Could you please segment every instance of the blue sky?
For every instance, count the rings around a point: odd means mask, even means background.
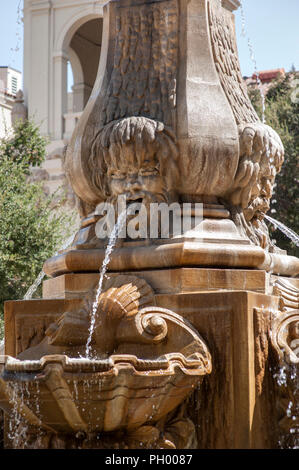
[[[254,50],[258,70],[264,70],[283,67],[288,71],[293,64],[299,70],[299,42],[298,38],[299,0],[243,0],[244,9],[246,20],[246,29]],[[8,65],[22,71],[23,65],[23,32],[22,25],[17,25],[17,9],[22,0],[0,0],[0,65]],[[237,38],[242,74],[250,77],[254,71],[254,66],[251,60],[246,37],[241,36],[242,26],[240,9],[236,14]],[[14,50],[19,47],[18,51]]]

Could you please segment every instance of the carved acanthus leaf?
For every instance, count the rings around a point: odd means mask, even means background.
[[[235,34],[233,28],[233,24],[229,15],[224,15],[222,9],[218,11],[215,7],[214,2],[209,2],[209,17],[211,40],[215,64],[220,80],[223,89],[229,102],[237,124],[246,123],[254,123],[260,121],[253,107],[247,94],[246,88],[241,73],[235,39]]]
[[[112,121],[131,116],[144,116],[161,121],[170,126],[175,127],[174,112],[176,97],[176,79],[178,55],[178,6],[176,0],[170,0],[166,2],[153,2],[135,6],[131,4],[127,7],[121,6],[117,8],[116,21],[116,33],[114,59],[114,65],[100,118],[101,128]]]

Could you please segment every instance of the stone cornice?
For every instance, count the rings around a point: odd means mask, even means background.
[[[93,0],[87,0],[84,2],[81,0],[52,0],[52,4],[54,9],[57,9],[69,7],[82,7],[86,8],[87,7],[94,6],[95,11],[96,10],[101,10],[106,2],[105,0],[101,0],[103,1],[101,2]]]
[[[39,1],[31,2],[30,7],[30,8],[32,12],[36,12],[44,10],[49,10],[52,6],[52,1],[50,0],[37,0]]]

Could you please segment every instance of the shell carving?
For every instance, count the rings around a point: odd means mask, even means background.
[[[144,280],[133,276],[117,276],[107,280],[104,285],[104,291],[99,298],[93,338],[93,343],[95,343],[107,352],[113,347],[114,336],[117,325],[122,318],[136,315],[141,308],[155,305],[155,299],[153,290]],[[57,322],[51,324],[46,333],[48,338],[49,344],[57,346],[77,346],[86,344],[88,337],[92,310],[96,295],[96,291],[93,289],[88,293],[83,302],[81,309],[64,313]]]
[[[120,322],[124,318],[128,319],[131,317],[135,317],[141,309],[148,306],[155,305],[155,300],[154,293],[150,286],[142,279],[134,277],[123,276],[119,276],[109,280],[105,287],[105,292],[100,296],[98,304],[97,315],[94,331],[93,338],[97,346],[101,347],[102,351],[108,354],[114,352],[116,337],[116,331]]]
[[[188,320],[173,312],[155,305],[155,296],[152,289],[144,279],[133,276],[123,275],[124,276],[111,277],[105,281],[103,292],[99,297],[95,318],[91,344],[93,357],[103,358],[112,357],[112,355],[129,355],[143,359],[155,361],[159,358],[171,357],[174,362],[178,361],[197,375],[199,370],[209,373],[211,369],[211,358],[207,347],[201,337]],[[59,351],[49,350],[48,354],[66,354],[72,357],[76,357],[84,352],[86,344],[90,331],[91,317],[96,296],[96,290],[91,290],[82,304],[81,309],[65,313],[58,321],[50,326],[46,333],[49,347],[61,347]]]

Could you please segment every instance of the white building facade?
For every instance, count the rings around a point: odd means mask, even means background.
[[[88,100],[96,78],[101,50],[104,1],[80,0],[24,0],[24,95],[25,103],[28,109],[28,116],[33,118],[36,123],[40,125],[41,133],[50,138],[51,143],[48,147],[48,157],[43,166],[46,176],[48,189],[51,193],[65,184],[62,160],[63,150],[70,138],[77,122]],[[72,97],[68,91],[68,70],[71,66],[73,78]]]
[[[12,128],[12,110],[18,90],[22,88],[22,76],[21,72],[10,67],[4,66],[0,66],[0,138],[4,137],[9,133]]]
[[[102,33],[102,22],[104,1],[78,0],[24,0],[24,94],[29,116],[34,116],[35,121],[41,125],[41,131],[53,141],[67,140],[78,117],[84,108],[91,92],[96,77],[101,49]],[[70,62],[74,77],[72,109],[68,109],[68,91],[67,87],[68,61]]]

